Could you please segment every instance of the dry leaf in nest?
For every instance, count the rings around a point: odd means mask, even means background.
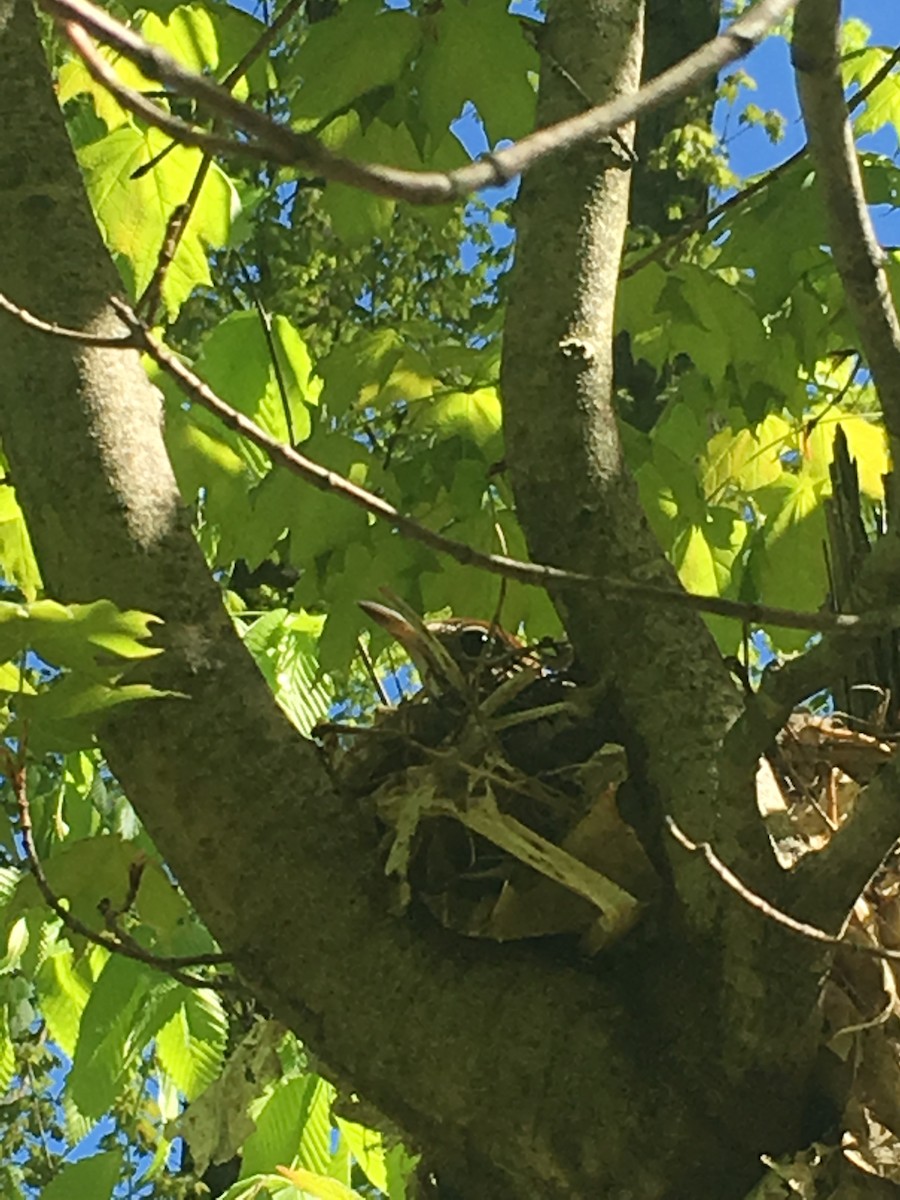
[[[393,832],[386,870],[399,880],[401,906],[416,892],[443,925],[462,934],[501,941],[569,933],[582,933],[584,952],[595,953],[628,932],[658,887],[658,879],[633,830],[622,821],[616,805],[616,790],[627,773],[623,748],[607,745],[576,771],[581,790],[578,801],[520,773],[484,746],[475,755],[476,739],[472,736],[461,739],[468,753],[463,759],[461,748],[443,748],[427,762],[397,773],[375,795],[378,813]],[[513,815],[521,805],[534,810],[556,810],[557,818],[576,809],[582,815],[562,824],[559,845]]]
[[[895,747],[892,739],[877,734],[848,728],[838,716],[818,716],[805,712],[795,712],[779,735],[774,752],[760,759],[757,775],[757,796],[760,812],[767,821],[783,866],[790,867],[807,851],[822,849],[852,812],[862,789],[893,753]]]
[[[869,1108],[863,1107],[859,1112],[856,1130],[847,1130],[842,1139],[842,1149],[845,1156],[854,1166],[868,1175],[886,1180],[896,1185],[900,1183],[900,1140],[894,1132],[879,1121]]]

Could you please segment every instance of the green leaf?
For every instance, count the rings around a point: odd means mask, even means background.
[[[300,1191],[300,1195],[312,1197],[316,1200],[357,1200],[358,1193],[339,1181],[301,1167],[294,1168],[282,1168],[281,1172],[287,1179],[291,1180]]]
[[[370,1183],[381,1192],[387,1192],[387,1174],[385,1162],[385,1147],[381,1132],[353,1122],[337,1117],[336,1123],[342,1137],[346,1139],[352,1156],[359,1164]]]
[[[101,683],[87,679],[80,673],[55,680],[40,694],[18,696],[16,700],[17,716],[27,724],[30,750],[35,754],[53,752],[64,753],[91,748],[104,719],[112,709],[127,703],[172,697],[176,694],[159,691],[148,684]]]
[[[36,979],[36,983],[42,1012],[53,1040],[72,1058],[76,1047],[81,1019],[91,991],[91,981],[83,960],[76,967],[73,948],[63,943],[59,943],[43,964]]]
[[[710,440],[704,457],[703,470],[703,485],[706,496],[717,497],[730,490],[748,493],[779,480],[785,472],[780,455],[790,447],[795,431],[794,426],[779,416],[770,415],[754,428],[735,431],[730,428],[723,429]]]
[[[139,130],[128,123],[82,149],[79,156],[91,201],[109,247],[127,258],[132,270],[135,292],[140,296],[152,278],[171,215],[187,199],[202,158],[201,150],[175,145],[157,129]],[[196,286],[211,284],[206,249],[226,245],[236,193],[220,168],[213,164],[207,175],[202,191],[163,283],[162,296],[171,317]],[[165,149],[169,150],[149,172],[134,179],[134,172],[152,160]]]
[[[804,455],[810,471],[815,478],[827,481],[827,493],[831,492],[828,470],[833,457],[833,441],[839,427],[846,436],[851,457],[857,462],[861,492],[874,501],[882,503],[884,495],[884,478],[890,470],[887,436],[883,426],[854,413],[840,413],[822,406],[820,419],[816,419],[816,409],[812,414],[813,430],[805,440]]]
[[[122,1162],[122,1150],[115,1149],[65,1163],[54,1178],[42,1191],[40,1200],[72,1200],[76,1197],[94,1200],[105,1200],[112,1195],[119,1178]]]
[[[786,476],[778,483],[768,485],[755,493],[755,498],[766,518],[762,540],[755,539],[750,565],[759,598],[767,603],[799,610],[817,611],[823,601],[827,586],[824,550],[826,528],[822,501],[826,490],[824,481],[802,476]],[[808,635],[798,631],[777,630],[772,633],[780,649],[798,649],[805,645]]]
[[[217,67],[219,56],[216,26],[208,9],[200,5],[179,5],[164,17],[151,12],[146,15],[141,25],[142,36],[148,41],[165,49],[184,66],[198,74]]]
[[[363,125],[357,113],[351,111],[335,118],[321,134],[321,141],[327,148],[348,158],[365,163],[381,163],[409,169],[421,168],[422,164],[411,135],[404,125],[391,126],[377,119]],[[360,247],[375,238],[385,238],[390,231],[397,205],[396,200],[361,189],[340,184],[329,184],[322,198],[322,207],[329,215],[334,232],[347,246]]]
[[[0,1093],[5,1094],[16,1073],[16,1059],[14,1043],[10,1032],[8,1010],[5,1002],[0,1002]]]
[[[798,281],[815,267],[834,269],[820,247],[828,241],[819,187],[807,161],[803,161],[771,180],[742,206],[739,215],[732,220],[728,237],[718,252],[717,267],[736,267],[752,272],[757,312],[767,315],[779,309]],[[722,232],[717,229],[715,236],[720,237]]]
[[[319,121],[345,108],[368,93],[396,82],[418,47],[422,34],[421,22],[405,11],[386,11],[379,0],[347,0],[335,16],[312,25],[300,50],[293,58],[289,70],[283,73],[283,83],[289,86],[301,81],[291,105],[294,117]]]
[[[122,1090],[146,1043],[135,1036],[142,1008],[150,999],[154,974],[148,968],[129,959],[113,954],[108,959],[95,984],[82,1014],[79,1035],[67,1084],[70,1098],[85,1117],[100,1118]]]
[[[470,392],[457,391],[443,393],[425,404],[418,405],[412,417],[412,426],[416,429],[433,429],[442,437],[461,436],[478,446],[488,461],[497,460],[502,457],[501,406],[496,388],[481,388]]]
[[[317,392],[310,382],[310,358],[304,342],[285,318],[273,316],[270,321],[271,349],[260,316],[254,311],[236,312],[218,323],[206,338],[196,365],[197,372],[223,400],[247,416],[278,441],[297,444],[308,439],[311,427],[308,405],[317,401]],[[255,446],[241,442],[242,451],[260,474],[268,464],[268,456]]]
[[[686,590],[699,595],[737,597],[742,574],[739,557],[748,539],[748,523],[728,508],[711,508],[701,524],[692,525],[676,539],[671,554],[671,559]],[[705,620],[724,653],[733,653],[741,634],[739,623],[725,618],[706,616]]]
[[[419,1155],[410,1155],[404,1146],[398,1143],[390,1148],[385,1159],[387,1182],[387,1193],[390,1200],[407,1200],[409,1193],[407,1186],[408,1180],[419,1161]]]
[[[160,649],[142,644],[150,635],[150,625],[160,619],[149,614],[133,611],[122,611],[109,601],[101,600],[90,604],[66,606],[50,600],[42,600],[23,605],[0,600],[0,661],[15,658],[29,649],[54,666],[73,668],[95,677],[108,675],[110,667],[117,659],[138,660],[158,654]]]
[[[121,106],[108,89],[94,79],[79,56],[63,64],[59,72],[57,93],[60,103],[64,104],[76,95],[88,94],[91,98],[95,112],[110,132],[123,126],[133,124],[131,114]],[[133,90],[146,92],[158,86],[154,81],[145,76],[135,64],[109,47],[98,46],[95,51],[115,72],[120,82]]]
[[[321,675],[317,658],[318,644],[325,618],[302,612],[290,613],[284,609],[275,609],[253,622],[244,636],[244,641],[264,675],[278,703],[301,732],[308,735],[315,724],[325,720],[335,699],[335,690],[330,680]]]
[[[351,342],[337,346],[317,363],[317,370],[323,381],[322,402],[331,415],[340,415],[355,407],[372,407],[386,412],[398,401],[414,402],[430,397],[441,384],[427,358],[392,329],[358,333]]]
[[[256,1117],[256,1131],[244,1142],[242,1175],[274,1170],[276,1166],[296,1163],[322,1174],[328,1173],[332,1157],[330,1146],[331,1131],[330,1104],[335,1092],[333,1087],[315,1075],[304,1075],[278,1082]]]
[[[531,131],[534,124],[536,92],[528,74],[538,70],[537,54],[525,37],[516,17],[508,13],[506,0],[444,0],[429,21],[430,27],[417,73],[422,104],[422,112],[432,139],[437,142],[449,124],[459,116],[466,101],[472,102],[478,110],[491,144],[502,138],[516,139]]]
[[[855,136],[860,136],[875,132],[887,125],[892,125],[895,130],[900,130],[900,81],[894,70],[869,94],[861,111],[857,112],[853,120]],[[867,86],[871,79],[881,70],[892,55],[892,50],[878,45],[861,49],[846,56],[842,64],[846,85],[856,84],[861,88]]]
[[[0,567],[5,580],[18,586],[26,599],[32,599],[36,596],[41,583],[40,574],[34,555],[27,529],[13,488],[8,484],[0,486]]]
[[[218,429],[210,416],[195,405],[186,411],[181,404],[168,404],[165,431],[166,446],[182,497],[188,503],[195,503],[203,489],[203,514],[206,521],[217,529],[240,529],[249,491],[254,475],[246,460],[237,450],[221,424]]]
[[[210,990],[185,991],[182,1002],[173,1017],[161,1027],[156,1038],[157,1053],[162,1067],[189,1101],[193,1100],[220,1075],[228,1036],[228,1020],[218,996]]]

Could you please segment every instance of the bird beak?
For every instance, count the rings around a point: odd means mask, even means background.
[[[379,603],[370,601],[358,601],[360,609],[385,630],[394,638],[409,652],[418,648],[422,639],[417,630],[397,611]]]

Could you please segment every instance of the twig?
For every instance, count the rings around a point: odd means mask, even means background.
[[[900,625],[900,607],[893,606],[862,613],[809,612],[688,592],[680,589],[611,576],[596,576],[484,552],[436,532],[396,509],[389,502],[271,437],[247,417],[230,406],[153,336],[124,301],[112,296],[109,303],[132,332],[125,338],[101,338],[42,321],[0,295],[0,307],[42,333],[100,346],[141,349],[170,376],[189,399],[216,415],[226,426],[264,450],[271,460],[321,490],[341,497],[388,523],[405,535],[460,562],[533,587],[593,587],[612,600],[666,604],[756,624],[866,636]]]
[[[162,286],[199,198],[213,160],[211,153],[205,152],[185,201],[174,210],[168,225],[154,273],[143,295],[137,302],[137,309],[146,319],[149,324],[154,324],[156,310],[161,300]],[[221,85],[231,91],[252,65],[299,10],[303,0],[288,0],[278,17],[261,31],[259,36],[223,80]],[[132,178],[138,178],[153,168],[178,143],[174,141],[135,173]]]
[[[469,545],[438,533],[402,513],[385,500],[279,442],[243,414],[231,407],[149,333],[124,302],[112,297],[111,304],[133,332],[136,345],[147,353],[178,385],[188,398],[219,417],[228,428],[261,447],[272,460],[321,490],[339,495],[395,527],[402,533],[466,565],[474,566],[531,586],[575,586],[596,588],[613,600],[638,600],[669,604],[761,624],[773,624],[793,628],[864,633],[879,629],[887,623],[900,623],[900,609],[893,608],[865,614],[800,612],[776,607],[695,594],[673,588],[606,576],[593,576],[479,551]]]
[[[2,753],[3,769],[9,779],[17,805],[19,824],[25,856],[42,897],[47,905],[69,930],[110,951],[163,971],[185,986],[193,988],[208,988],[220,990],[234,986],[234,981],[202,977],[189,973],[185,968],[201,966],[221,966],[230,962],[226,955],[212,954],[193,956],[160,956],[144,949],[131,938],[124,939],[118,931],[97,932],[64,906],[51,887],[36,849],[30,812],[24,762],[16,760],[8,749]],[[134,883],[132,875],[130,890]]]
[[[238,253],[237,258],[244,276],[245,283],[258,316],[271,363],[284,417],[288,443],[293,445],[295,440],[292,412],[283,370],[278,357],[276,341],[273,334],[271,314],[262,303],[258,290],[247,266]]]
[[[156,79],[241,131],[249,140],[228,140],[196,130],[129,90],[129,106],[145,119],[184,141],[211,151],[250,155],[284,165],[309,165],[327,179],[389,197],[422,204],[442,204],[489,185],[502,185],[548,156],[607,135],[652,109],[669,104],[694,90],[706,77],[749,53],[793,8],[797,0],[759,0],[719,35],[631,95],[622,96],[531,134],[511,146],[451,172],[407,171],[380,164],[359,164],[328,151],[314,136],[294,132],[234,97],[226,88],[181,66],[177,61],[86,0],[41,0],[41,7],[62,23],[70,39],[77,25],[136,64],[146,76]],[[113,83],[117,98],[122,99],[124,85]],[[92,71],[100,69],[96,60],[89,66]]]
[[[155,324],[162,299],[162,291],[166,276],[175,258],[177,251],[201,192],[213,159],[205,154],[196,173],[188,196],[185,202],[176,206],[169,217],[154,272],[143,293],[136,301],[136,309],[150,325]]]
[[[782,911],[753,891],[720,859],[708,842],[695,842],[685,834],[671,816],[667,815],[664,820],[671,835],[687,852],[700,854],[724,883],[747,904],[775,923],[811,941],[838,948],[853,950],[878,959],[900,962],[900,950],[894,950],[855,941],[842,936],[832,935],[818,927],[799,920]]]
[[[38,331],[61,339],[75,341],[81,344],[106,348],[130,348],[134,343],[133,334],[111,336],[94,334],[85,331],[69,328],[41,319],[13,302],[0,291],[0,309],[19,320],[23,324]]]
[[[390,700],[378,675],[375,665],[362,637],[357,637],[357,649],[370,680],[378,695],[381,704],[385,707],[390,707]],[[338,727],[329,725],[329,731]]]

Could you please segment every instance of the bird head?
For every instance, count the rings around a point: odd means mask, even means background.
[[[495,624],[475,619],[451,617],[425,621],[415,621],[392,608],[372,601],[360,601],[360,608],[395,639],[407,653],[419,672],[425,687],[434,692],[459,689],[460,683],[488,684],[494,686],[511,673],[531,660],[525,643]]]

